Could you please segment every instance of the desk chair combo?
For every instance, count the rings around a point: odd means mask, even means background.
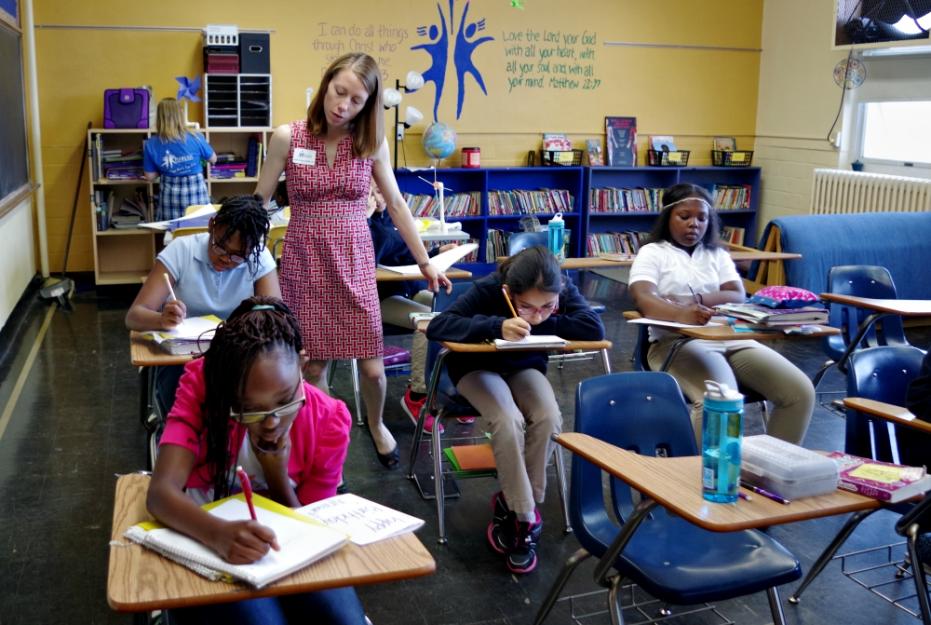
[[[644,496],[639,502],[633,498],[630,487],[613,476],[610,481],[610,499],[606,499],[600,468],[576,454],[572,460],[570,492],[570,515],[572,528],[582,547],[569,558],[537,613],[535,625],[543,624],[576,567],[592,555],[601,559],[595,570],[595,582],[608,589],[608,610],[613,625],[624,623],[619,594],[625,581],[632,582],[663,603],[679,605],[694,605],[738,597],[766,589],[774,624],[785,623],[777,587],[800,577],[799,561],[775,540],[759,530],[711,532],[659,507],[657,502]],[[662,372],[627,372],[600,376],[580,382],[576,397],[575,431],[639,454],[666,457],[698,455],[686,402],[673,376]],[[651,620],[658,618],[639,608],[641,615]],[[693,487],[700,488],[700,480],[696,474]],[[669,616],[669,609],[662,608],[659,615]]]
[[[884,461],[921,466],[928,465],[931,458],[931,423],[901,417],[909,412],[903,408],[909,383],[918,375],[924,355],[923,351],[911,346],[879,346],[858,350],[850,357],[847,378],[847,397],[844,401],[847,413],[845,452]],[[881,506],[881,508],[905,515],[896,528],[903,535],[910,535],[908,549],[910,561],[892,563],[892,544],[874,548],[877,552],[885,550],[891,560],[886,566],[894,567],[897,579],[901,579],[910,563],[918,561],[914,553],[915,541],[919,533],[929,531],[927,512],[917,512],[913,501]],[[852,515],[813,564],[800,585],[789,598],[790,603],[797,604],[805,590],[821,572],[860,523],[876,510],[865,510]],[[880,578],[874,573],[858,578],[865,570],[846,570],[846,559],[864,552],[836,555],[844,562],[844,573],[860,585],[904,610],[914,613],[903,603],[909,595],[890,598],[883,588],[898,582]],[[931,613],[927,608],[927,593],[918,591],[918,597],[925,625],[931,625]],[[917,588],[923,588],[925,583],[922,567],[914,567]],[[919,516],[923,517],[916,527],[912,518]],[[926,511],[931,503],[923,506]]]

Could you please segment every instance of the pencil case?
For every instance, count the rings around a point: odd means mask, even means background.
[[[753,485],[779,495],[788,500],[830,493],[838,487],[838,471],[836,463],[826,456],[767,435],[745,436],[742,443],[741,474],[741,483]]]

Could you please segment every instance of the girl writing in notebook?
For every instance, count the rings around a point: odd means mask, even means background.
[[[372,243],[366,221],[366,204],[373,178],[386,198],[387,209],[431,290],[450,285],[444,274],[431,265],[407,205],[397,187],[384,130],[381,73],[372,56],[354,52],[336,59],[324,74],[308,110],[307,118],[275,129],[256,190],[267,202],[274,192],[281,173],[285,171],[292,215],[283,254],[281,276],[283,296],[298,316],[310,360],[304,372],[312,382],[325,389],[327,363],[334,359],[359,359],[363,397],[370,432],[378,460],[391,470],[399,465],[398,445],[382,419],[386,393],[381,317],[375,281],[375,265]]]
[[[159,177],[159,202],[156,217],[157,221],[174,219],[182,217],[186,207],[211,203],[203,174],[203,160],[213,164],[217,159],[216,153],[200,134],[188,131],[181,105],[175,98],[165,98],[158,103],[156,121],[156,134],[144,142],[143,151],[143,167],[145,179],[152,181]]]
[[[641,247],[630,270],[629,287],[638,310],[646,317],[702,326],[710,320],[715,305],[746,300],[743,283],[729,254],[719,243],[720,222],[712,204],[711,195],[703,187],[682,183],[666,189],[662,195],[663,207],[648,244]],[[753,340],[714,341],[690,340],[680,348],[668,369],[693,405],[692,420],[696,436],[700,438],[704,380],[713,380],[737,389],[738,383],[759,393],[774,404],[766,426],[768,434],[796,444],[801,444],[811,418],[815,397],[813,385],[805,374],[777,352]],[[682,335],[656,326],[650,326],[648,360],[654,371],[660,368],[673,344]]]
[[[280,548],[272,531],[254,520],[225,521],[209,515],[199,505],[241,490],[235,469],[238,464],[245,469],[255,490],[282,504],[295,508],[334,495],[348,448],[351,419],[345,405],[302,380],[303,346],[297,321],[286,306],[277,298],[253,297],[244,301],[218,329],[204,357],[187,363],[161,442],[147,498],[147,509],[161,522],[205,544],[231,563],[248,563],[258,560],[271,549]],[[173,611],[173,622],[186,623],[214,622],[279,624],[305,622],[312,616],[313,622],[360,625],[365,622],[362,607],[352,587]]]
[[[176,238],[159,254],[143,285],[126,315],[125,322],[130,331],[170,330],[189,316],[215,315],[224,320],[245,298],[255,295],[281,298],[276,265],[265,244],[269,228],[269,217],[257,197],[244,195],[228,198],[208,223],[207,232]],[[157,396],[164,415],[171,406],[182,367],[160,367],[156,374]]]
[[[537,566],[536,548],[542,531],[542,519],[536,505],[544,500],[546,481],[546,464],[552,452],[552,435],[561,431],[562,416],[553,390],[546,378],[547,356],[546,351],[502,351],[482,354],[451,353],[446,360],[448,372],[459,393],[475,408],[489,431],[501,490],[492,499],[493,516],[486,533],[490,547],[506,556],[506,567],[513,573],[528,573]],[[600,340],[605,336],[601,320],[571,282],[564,279],[556,257],[544,247],[531,247],[504,261],[496,273],[478,280],[444,312],[432,320],[427,329],[428,339],[473,343],[496,339],[519,340],[531,334],[555,335],[568,340]]]

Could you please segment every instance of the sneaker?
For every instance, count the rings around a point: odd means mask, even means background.
[[[527,574],[536,568],[538,560],[536,550],[542,531],[542,519],[538,510],[535,510],[535,522],[516,521],[514,547],[507,553],[506,564],[509,571],[516,574]]]
[[[401,400],[401,404],[404,411],[416,426],[421,412],[426,402],[426,396],[416,400],[411,397],[411,387],[408,386]],[[427,415],[424,425],[424,435],[432,435],[433,429],[435,422],[435,417],[432,413]],[[440,423],[440,434],[446,431]]]
[[[486,537],[490,547],[499,554],[506,554],[513,546],[513,532],[508,531],[515,527],[516,515],[508,509],[507,505],[502,492],[499,491],[493,495],[491,502],[493,513],[492,521],[487,525]]]
[[[457,422],[461,424],[466,425],[473,424],[476,420],[476,416],[460,416],[456,418]]]

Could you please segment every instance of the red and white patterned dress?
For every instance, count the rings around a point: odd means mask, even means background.
[[[307,132],[305,119],[291,123],[291,140],[286,167],[286,176],[291,215],[281,263],[281,287],[284,300],[297,316],[307,354],[314,360],[382,357],[383,353],[381,316],[376,286],[374,252],[366,217],[367,200],[371,182],[372,159],[353,158],[351,136],[344,137],[339,143],[332,169],[328,164],[323,140]],[[314,165],[294,163],[295,148],[315,151]]]

